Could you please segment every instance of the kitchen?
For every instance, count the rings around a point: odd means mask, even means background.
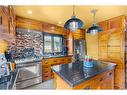
[[[0,67],[0,89],[11,89],[16,90],[24,89],[22,90],[35,89],[63,89],[67,90],[78,89],[109,90],[114,89],[114,90],[118,89],[122,90],[126,89],[126,82],[127,78],[126,71],[126,18],[127,6],[76,6],[17,6],[10,5],[8,6],[0,6]],[[71,20],[73,23],[74,21],[79,22],[79,25],[71,23],[70,24]],[[92,31],[89,29],[97,29],[97,31]]]

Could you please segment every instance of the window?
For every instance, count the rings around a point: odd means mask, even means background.
[[[44,45],[44,51],[48,53],[52,52],[52,37],[49,35],[45,35],[44,38],[44,42],[45,40]]]
[[[45,32],[44,37],[44,53],[45,55],[48,54],[52,55],[57,54],[62,54],[63,46],[63,36],[51,34],[46,34]]]
[[[54,35],[54,52],[62,52],[62,37],[57,37],[59,36],[55,37]]]

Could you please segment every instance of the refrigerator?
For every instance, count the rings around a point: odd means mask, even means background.
[[[75,60],[79,60],[82,61],[85,57],[87,51],[86,50],[86,41],[84,40],[76,40],[78,39],[74,40],[74,56]]]

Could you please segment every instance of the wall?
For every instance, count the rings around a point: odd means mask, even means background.
[[[1,39],[0,40],[0,53],[4,53],[8,48],[8,43],[5,41]]]
[[[86,36],[87,50],[87,55],[91,56],[95,59],[98,59],[98,35],[92,35],[87,33]]]

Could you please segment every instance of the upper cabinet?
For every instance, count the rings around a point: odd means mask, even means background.
[[[85,30],[83,29],[78,29],[77,31],[73,32],[72,31],[74,39],[80,39],[78,40],[83,39],[85,40]]]
[[[107,31],[109,29],[109,25],[108,21],[101,21],[103,22],[99,22],[98,25],[104,30],[102,31]]]
[[[59,26],[54,25],[49,23],[37,21],[31,19],[25,18],[24,18],[17,16],[16,19],[16,27],[28,29],[42,31],[40,32],[45,32],[55,34],[62,35],[66,35],[66,30],[63,28]]]
[[[116,17],[114,18],[109,20],[109,29],[124,28],[124,21],[125,17],[123,16],[118,16],[120,17]]]
[[[5,34],[5,32],[10,34],[15,35],[15,13],[14,6],[9,6],[11,5],[7,6],[0,6],[0,31],[4,32]]]
[[[16,17],[16,27],[23,28],[27,29],[34,30],[42,31],[42,26],[41,22],[32,20],[30,19],[18,17]]]

